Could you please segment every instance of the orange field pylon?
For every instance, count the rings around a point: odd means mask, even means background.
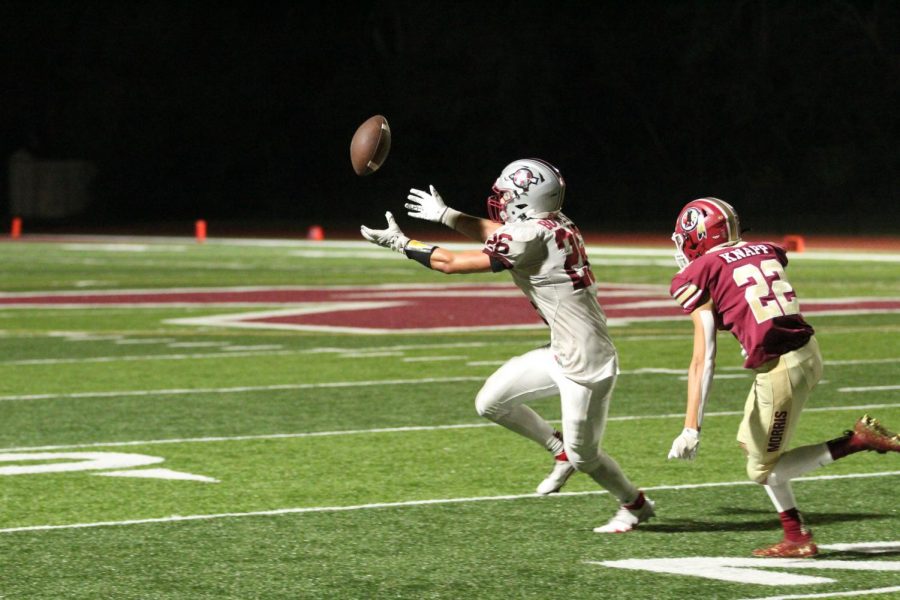
[[[195,236],[198,243],[202,243],[206,240],[207,234],[207,224],[205,220],[200,219],[195,222]]]
[[[783,244],[786,250],[799,253],[805,251],[805,239],[800,235],[786,235],[783,241]]]
[[[307,239],[317,241],[321,241],[325,239],[324,231],[323,227],[319,225],[313,225],[309,227],[307,234]]]

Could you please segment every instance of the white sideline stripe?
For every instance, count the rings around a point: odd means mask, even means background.
[[[900,551],[900,542],[865,542],[847,543],[825,544],[818,544],[819,549],[824,549],[840,551],[852,551],[869,554],[874,554]]]
[[[92,442],[77,444],[0,448],[3,453],[14,452],[60,450],[90,448],[105,448],[190,443],[204,443],[307,438],[389,433],[400,433],[482,428],[499,426],[492,422],[484,422],[438,425],[408,426],[400,427],[289,433],[228,436],[214,436],[191,438],[175,438],[151,440],[139,440],[112,442]],[[835,412],[858,411],[883,408],[899,408],[900,403],[823,407],[806,407],[804,412]],[[672,413],[655,415],[633,415],[609,417],[607,421],[629,421],[679,419],[683,418],[683,413]],[[743,411],[719,411],[705,413],[705,417],[735,416],[743,415]],[[556,423],[560,421],[550,421]]]
[[[57,358],[0,360],[0,365],[17,365],[21,366],[67,364],[152,361],[163,360],[183,360],[255,357],[260,356],[287,356],[330,352],[350,356],[376,356],[395,355],[400,351],[428,348],[446,348],[483,347],[488,344],[481,342],[464,344],[425,344],[414,346],[404,345],[357,349],[345,348],[316,348],[299,350],[275,349],[256,350],[242,347],[225,347],[221,353],[100,356],[83,358]],[[900,358],[878,359],[824,360],[825,366],[843,366],[894,363],[900,362]],[[623,371],[622,374],[648,373],[675,373],[684,374],[687,369],[641,368],[629,371]],[[684,339],[685,336],[619,336],[616,341],[647,341],[661,339]],[[115,343],[135,345],[149,343],[139,340],[120,340]],[[719,366],[717,370],[746,370],[740,366]],[[476,366],[501,364],[506,361],[493,361],[472,364]]]
[[[113,295],[190,293],[237,292],[300,291],[320,291],[324,289],[331,291],[348,291],[360,294],[363,290],[372,291],[384,290],[390,292],[400,289],[413,290],[446,290],[455,289],[466,290],[470,289],[497,288],[501,290],[515,289],[511,282],[484,282],[410,283],[374,284],[361,286],[357,285],[336,285],[332,286],[312,285],[276,285],[254,286],[196,287],[148,288],[131,288],[95,290],[88,292],[81,290],[68,290],[0,292],[0,298],[31,297],[35,295],[59,297],[90,295],[94,296],[105,295]],[[666,286],[653,284],[631,284],[610,282],[601,284],[605,290],[632,290],[636,289],[653,290],[664,295],[668,292]]]
[[[317,348],[298,350],[253,349],[241,347],[226,347],[219,353],[99,356],[82,358],[56,358],[0,360],[0,365],[18,365],[22,366],[67,364],[152,361],[165,360],[186,360],[215,359],[231,357],[237,358],[267,356],[284,356],[323,353],[332,353],[356,356],[373,356],[394,354],[406,350],[414,350],[426,348],[449,348],[482,347],[488,345],[482,341],[473,343],[404,345],[357,349],[347,348]],[[877,359],[824,360],[825,366],[842,366],[891,363],[900,362],[900,358]],[[682,334],[678,336],[619,336],[615,341],[648,341],[664,339],[686,339]],[[675,373],[684,374],[687,369],[642,368],[630,371],[623,371],[622,374],[646,373]],[[116,344],[137,345],[151,342],[138,340],[121,340],[117,337]],[[746,370],[741,366],[719,366],[717,370]],[[471,364],[475,366],[502,364],[504,360]]]
[[[182,360],[236,357],[269,356],[279,356],[327,353],[342,354],[366,354],[385,351],[392,352],[411,350],[447,348],[475,348],[488,346],[486,342],[467,342],[465,343],[451,343],[383,346],[366,348],[351,348],[323,347],[294,350],[262,350],[232,351],[227,347],[222,349],[227,353],[166,354],[162,355],[129,355],[77,358],[24,359],[0,361],[0,364],[13,365],[42,365],[126,361]],[[65,339],[85,339],[81,336],[61,336]],[[115,343],[137,343],[125,341]],[[58,334],[51,337],[60,337]]]
[[[875,364],[900,362],[900,358],[893,358],[871,359],[859,359],[837,360],[827,360],[823,361],[826,366],[831,365],[839,366],[852,365]]]
[[[880,391],[887,391],[896,390],[900,389],[900,385],[886,385],[882,386],[853,387],[846,387],[838,388],[838,392],[853,393],[857,392]]]
[[[60,394],[33,394],[0,396],[0,401],[32,401],[36,400],[124,397],[158,395],[223,394],[252,392],[336,388],[369,387],[388,385],[415,385],[427,383],[445,383],[483,381],[484,376],[457,376],[453,377],[412,379],[400,379],[284,384],[275,384],[263,386],[243,386],[216,388],[182,388],[147,390],[131,390],[64,393]],[[648,374],[677,375],[684,379],[685,369],[640,368],[621,371],[620,375],[635,375]],[[898,385],[885,386],[853,387],[838,388],[839,392],[887,391],[900,389]],[[427,360],[465,360],[465,357],[428,357]],[[720,378],[742,378],[749,377],[749,372],[738,375],[720,375]],[[402,359],[407,363],[427,358]],[[234,353],[222,356],[234,356],[239,353]],[[724,370],[743,370],[725,368]]]
[[[84,392],[64,394],[43,394],[0,396],[0,401],[91,398],[128,397],[156,395],[220,394],[267,391],[359,387],[368,387],[386,385],[412,385],[432,383],[445,383],[475,381],[483,381],[485,377],[465,376],[454,377],[410,379],[332,382],[301,384],[279,384],[264,386],[241,386],[225,388],[184,388],[152,390],[137,390],[102,392]]]
[[[320,241],[250,238],[223,238],[207,238],[206,243],[212,246],[224,246],[274,248],[292,248],[312,250],[321,250],[325,248],[350,250],[363,254],[372,252],[373,246],[368,242],[361,240],[324,240]],[[81,240],[94,244],[102,240],[109,246],[116,244],[134,245],[141,243],[157,248],[161,245],[173,245],[178,250],[196,243],[192,236],[134,236],[62,234],[58,235],[42,234],[24,234],[22,238],[71,245]],[[900,254],[888,252],[869,252],[857,249],[837,250],[808,250],[802,253],[790,252],[790,260],[816,260],[846,262],[900,262]],[[590,243],[586,247],[590,255],[623,256],[639,256],[667,258],[666,265],[673,265],[671,249],[652,245],[636,246],[623,246]],[[480,250],[481,245],[469,242],[441,241],[440,246],[453,250]],[[385,251],[384,256],[395,256]]]
[[[415,362],[427,362],[450,361],[456,361],[467,360],[468,356],[416,356],[414,357],[407,357],[400,359],[404,362],[410,363]]]
[[[226,358],[238,358],[260,356],[281,356],[303,354],[303,351],[282,350],[278,351],[247,351],[239,350],[233,351],[223,348],[223,352],[217,353],[142,355],[130,355],[77,358],[27,359],[0,361],[0,364],[25,366],[32,365],[45,365],[68,364],[121,362],[133,362],[167,360],[217,359]]]
[[[261,516],[331,512],[341,512],[385,508],[399,508],[417,506],[439,505],[538,498],[543,500],[547,497],[534,493],[526,494],[433,499],[377,503],[343,506],[325,506],[286,508],[257,511],[190,515],[174,515],[166,517],[117,521],[109,521],[55,525],[40,525],[0,529],[0,534],[7,533],[116,526],[207,520]],[[715,482],[698,484],[664,485],[641,488],[646,491],[681,490],[726,487],[749,485],[759,485],[752,481]],[[880,472],[794,478],[794,482],[884,477],[900,475],[900,471]],[[561,492],[553,495],[559,497],[567,497],[609,494],[604,489],[580,492]]]
[[[809,594],[801,594],[746,598],[741,600],[793,600],[843,597],[866,596],[885,594],[900,591],[900,586],[892,586],[894,587],[877,588],[862,590],[857,590],[842,592],[829,592]]]

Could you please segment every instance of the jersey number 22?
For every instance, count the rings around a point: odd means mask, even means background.
[[[757,322],[760,323],[781,316],[799,314],[799,303],[796,298],[792,287],[786,279],[783,268],[779,261],[772,259],[762,261],[758,267],[752,264],[743,265],[733,271],[733,278],[739,287],[745,287],[745,297]]]

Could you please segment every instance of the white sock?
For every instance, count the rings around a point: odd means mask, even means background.
[[[826,443],[796,447],[782,455],[768,476],[767,484],[773,486],[785,484],[794,478],[804,474],[819,467],[827,465],[834,461]]]
[[[796,501],[789,481],[780,485],[773,485],[769,484],[763,485],[777,511],[781,513],[792,508],[796,508]]]
[[[555,457],[564,451],[564,445],[563,441],[559,436],[558,438],[555,431],[554,434],[546,441],[545,446]]]

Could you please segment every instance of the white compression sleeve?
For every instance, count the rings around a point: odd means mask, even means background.
[[[706,354],[704,358],[703,371],[700,384],[701,386],[700,391],[701,397],[697,415],[698,423],[698,430],[701,426],[706,404],[710,393],[713,379],[716,353],[716,330],[714,316],[712,310],[703,310],[700,316],[706,340]]]

